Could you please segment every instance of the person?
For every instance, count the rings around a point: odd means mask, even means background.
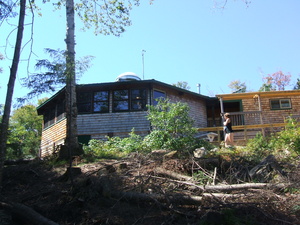
[[[225,147],[229,147],[233,145],[234,145],[233,140],[233,131],[231,122],[230,115],[229,113],[225,113],[224,116],[224,126],[225,140],[224,138],[225,143]]]

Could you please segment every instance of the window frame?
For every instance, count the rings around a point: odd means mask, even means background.
[[[156,99],[160,98],[165,99],[167,98],[167,96],[166,92],[161,90],[155,89],[153,89],[152,96],[152,100],[153,98],[152,103],[155,107],[158,103],[158,101]],[[164,95],[165,96],[161,96],[157,98],[155,98],[154,94],[155,96],[155,92],[158,92]]]
[[[281,98],[277,99],[270,99],[270,109],[273,110],[283,110],[292,109],[292,103],[290,98]],[[282,105],[287,104],[287,103],[283,103],[283,101],[284,101],[288,101],[288,104],[289,106],[285,107]],[[279,106],[277,108],[275,105],[276,104]],[[278,102],[279,103],[275,103],[275,101],[277,102],[278,100]]]
[[[101,91],[97,91],[93,92],[92,103],[92,109],[93,113],[107,113],[109,112],[110,92],[107,90],[103,90]],[[101,110],[97,111],[95,111],[95,103],[107,103],[107,109],[102,111]],[[101,92],[106,92],[107,94],[107,99],[101,100],[95,100],[95,95],[96,93],[100,93]],[[101,106],[100,107],[101,109]]]
[[[125,89],[113,90],[112,105],[112,112],[121,112],[140,111],[146,111],[147,109],[146,104],[147,106],[147,89],[145,88],[133,88],[131,89]],[[124,98],[116,99],[116,92],[120,92],[121,91],[126,91],[127,93],[127,98]],[[127,106],[126,109],[117,109],[116,107],[118,102],[120,103],[122,102]],[[143,92],[141,98],[137,99],[135,93],[133,92],[137,90]],[[142,108],[134,108],[134,106],[140,101],[141,103]],[[139,95],[141,94],[140,92]]]
[[[77,93],[77,106],[78,114],[87,114],[92,112],[93,106],[92,98],[93,96],[93,92],[81,92]],[[81,100],[81,99],[80,95],[84,95],[82,94],[87,94],[89,95],[88,98]],[[89,110],[80,110],[82,109],[86,108],[84,107],[89,107]]]

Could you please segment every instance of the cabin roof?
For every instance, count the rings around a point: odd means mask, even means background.
[[[288,90],[286,91],[275,91],[257,92],[253,92],[239,93],[223,94],[219,94],[215,96],[218,98],[222,98],[222,100],[233,100],[254,98],[259,96],[262,97],[272,98],[276,97],[280,97],[291,96],[300,95],[300,90]]]

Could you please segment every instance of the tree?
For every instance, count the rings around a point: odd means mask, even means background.
[[[23,36],[24,24],[25,16],[26,0],[20,0],[20,9],[17,34],[15,47],[13,59],[11,68],[10,69],[10,76],[7,91],[5,104],[4,109],[4,111],[1,123],[0,132],[0,188],[2,184],[2,179],[4,163],[6,155],[6,145],[8,132],[9,122],[9,118],[11,110],[12,100],[14,88],[15,81],[18,68],[21,51],[22,42]]]
[[[266,75],[268,76],[263,77],[264,82],[266,85],[264,86],[268,87],[269,86],[271,90],[285,90],[285,87],[289,85],[291,78],[291,77],[290,73],[284,74],[281,70],[271,74]]]
[[[22,85],[31,90],[27,95],[21,98],[18,98],[18,102],[22,104],[26,101],[33,98],[33,97],[37,97],[44,93],[50,93],[55,91],[56,89],[66,85],[66,78],[65,73],[66,69],[65,52],[64,50],[56,50],[46,48],[45,53],[49,54],[51,60],[45,59],[38,60],[35,66],[35,69],[41,72],[29,74],[31,75],[22,79]],[[90,64],[94,57],[90,56],[86,56],[76,61],[76,75],[77,77],[81,76],[90,68]]]
[[[299,90],[300,88],[300,79],[298,78],[297,77],[297,81],[294,87],[294,90]]]
[[[8,139],[7,158],[16,158],[33,157],[37,157],[40,145],[41,134],[42,130],[42,117],[37,115],[36,106],[29,104],[24,106],[14,111],[10,119],[10,125]]]
[[[242,93],[246,92],[246,86],[245,82],[241,82],[240,80],[235,80],[231,82],[228,86],[232,91],[232,93]]]
[[[193,127],[194,122],[189,115],[190,107],[185,103],[180,102],[176,103],[172,103],[167,99],[159,99],[156,106],[149,105],[149,113],[147,117],[151,124],[152,130],[150,134],[144,139],[151,149],[167,149],[180,150],[189,149],[193,145],[194,141],[194,135],[197,133],[196,128]]]
[[[66,104],[67,130],[66,144],[69,154],[69,158],[73,155],[72,151],[78,149],[77,132],[77,117],[76,94],[75,50],[75,9],[79,17],[83,22],[86,28],[95,27],[95,34],[101,33],[106,35],[111,34],[118,36],[125,31],[125,27],[131,25],[131,22],[129,18],[129,13],[132,8],[132,4],[130,0],[128,0],[128,4],[126,6],[124,1],[118,0],[107,2],[104,0],[93,0],[89,2],[82,0],[75,4],[74,5],[74,0],[66,0],[65,5],[66,9],[67,31],[65,42],[66,42],[66,89]],[[59,7],[63,5],[63,1],[58,1],[57,6]],[[135,0],[135,5],[139,5],[139,0]],[[70,168],[72,161],[70,158]]]
[[[179,81],[175,84],[172,85],[183,89],[190,90],[190,87],[187,82],[183,81]]]
[[[272,84],[270,84],[264,83],[260,88],[258,91],[262,92],[265,91],[274,91],[275,90],[272,86]]]

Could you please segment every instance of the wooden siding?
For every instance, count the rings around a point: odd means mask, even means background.
[[[196,97],[193,95],[181,92],[177,90],[171,89],[167,89],[156,85],[153,89],[160,90],[166,92],[167,96],[166,97],[171,100],[170,101],[174,103],[179,102],[187,103],[189,105],[190,109],[190,115],[193,119],[195,122],[194,126],[197,127],[206,127],[207,125],[207,118],[206,103],[204,99],[199,97]]]
[[[51,155],[57,146],[63,144],[66,136],[66,119],[63,119],[61,120],[55,124],[43,130],[42,135],[41,141],[40,156],[42,158],[48,155]]]
[[[263,124],[265,124],[284,123],[285,118],[292,115],[300,115],[300,95],[285,95],[281,97],[271,97],[273,98],[266,97],[262,97],[260,98],[262,111],[262,116]],[[291,104],[292,108],[291,109],[287,109],[273,110],[270,108],[270,99],[291,99]],[[243,99],[243,111],[246,112],[255,111],[259,110],[258,102],[258,98],[250,98],[246,99]],[[247,123],[250,124],[252,123]]]
[[[135,133],[143,136],[147,134],[150,130],[150,124],[146,117],[147,113],[146,111],[140,111],[138,112],[126,112],[114,113],[92,114],[88,114],[78,115],[77,122],[78,131],[78,135],[91,135],[91,139],[105,139],[106,135],[113,134],[113,136],[118,136],[122,137],[127,136],[131,131],[134,127]]]

